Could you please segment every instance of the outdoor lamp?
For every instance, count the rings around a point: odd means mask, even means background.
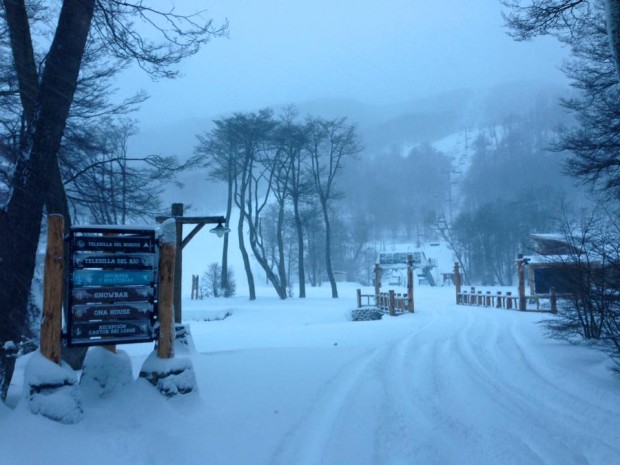
[[[215,234],[220,238],[224,236],[222,235],[229,233],[231,229],[225,226],[220,222],[219,222],[217,226],[211,229],[210,232]]]

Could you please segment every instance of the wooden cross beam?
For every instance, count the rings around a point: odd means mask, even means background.
[[[213,216],[187,217],[183,216],[185,206],[181,203],[172,204],[170,216],[160,216],[156,217],[156,222],[161,223],[170,218],[174,218],[176,226],[176,242],[175,269],[174,296],[175,323],[182,323],[182,318],[181,296],[182,294],[182,250],[201,229],[207,224],[225,224],[226,220],[224,216]],[[183,224],[195,225],[191,232],[183,239]]]

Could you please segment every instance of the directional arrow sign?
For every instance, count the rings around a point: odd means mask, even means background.
[[[147,303],[134,303],[132,304],[116,304],[74,305],[72,308],[72,315],[74,321],[105,320],[132,319],[141,319],[148,318],[153,311],[154,305]]]
[[[73,286],[95,286],[118,285],[147,285],[152,283],[154,276],[152,271],[135,271],[113,270],[79,270],[73,272]]]
[[[93,251],[116,252],[124,252],[149,253],[154,251],[154,242],[151,237],[143,236],[134,236],[130,237],[120,236],[109,237],[103,236],[76,236],[73,240],[73,249],[77,251]]]
[[[138,270],[153,269],[154,265],[154,254],[132,254],[134,255],[124,254],[122,255],[116,254],[75,253],[74,258],[74,265],[76,269],[91,268],[97,268],[112,269],[117,268]]]
[[[73,288],[72,295],[73,304],[104,303],[134,302],[151,301],[153,294],[153,288],[145,286],[140,286],[136,287],[109,287],[87,288]]]
[[[71,344],[88,344],[98,340],[105,340],[105,342],[112,342],[121,343],[125,341],[130,342],[136,342],[136,340],[143,340],[147,341],[152,339],[152,334],[149,319],[142,320],[117,321],[95,322],[76,322],[72,325],[71,334]]]

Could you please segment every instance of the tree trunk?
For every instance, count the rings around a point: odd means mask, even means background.
[[[338,294],[337,285],[334,276],[332,268],[331,257],[331,229],[327,206],[326,202],[321,202],[322,207],[325,226],[325,250],[326,270],[331,287],[332,294],[332,298],[338,298]]]
[[[608,36],[618,78],[620,79],[620,0],[606,0],[605,4],[607,16],[607,34]]]
[[[282,201],[279,206],[278,222],[276,234],[277,238],[278,256],[278,272],[279,276],[280,284],[284,291],[286,295],[288,285],[286,265],[286,261],[285,256],[283,235],[284,215],[284,201]]]
[[[39,88],[38,77],[26,8],[23,0],[4,0],[6,16],[6,22],[8,26],[11,46],[19,87],[21,103],[24,110],[24,117],[27,129],[34,118]]]
[[[228,250],[229,238],[228,234],[225,234],[224,237],[222,256],[222,266],[221,287],[226,295],[228,295],[228,289],[229,285],[228,280]],[[228,192],[226,212],[226,226],[228,226],[230,222],[231,214],[232,210],[233,192],[233,180],[229,178],[228,185]]]
[[[304,246],[303,229],[302,222],[300,217],[299,210],[298,200],[294,198],[294,218],[297,235],[298,245],[298,268],[299,290],[299,298],[306,298],[304,253]]]
[[[62,7],[56,32],[48,54],[37,100],[38,111],[32,126],[31,150],[20,157],[15,168],[11,196],[6,209],[0,215],[0,312],[0,347],[9,341],[19,343],[27,321],[27,307],[31,281],[33,276],[44,202],[48,199],[50,176],[58,162],[57,155],[75,90],[81,62],[93,12],[95,0],[65,0]],[[5,400],[14,366],[14,360],[3,351],[0,357],[0,397]],[[23,26],[16,17],[8,25],[10,30]],[[18,47],[13,53],[20,53]]]
[[[286,288],[283,284],[278,275],[274,273],[269,264],[262,247],[258,244],[256,226],[253,221],[248,221],[250,244],[252,250],[255,258],[265,273],[268,282],[272,284],[280,299],[285,300],[287,296]]]
[[[248,284],[249,292],[249,300],[255,300],[256,296],[254,279],[249,258],[245,244],[244,234],[243,230],[243,226],[245,214],[242,208],[241,210],[240,208],[238,226],[238,230],[239,248],[242,256],[243,262]]]

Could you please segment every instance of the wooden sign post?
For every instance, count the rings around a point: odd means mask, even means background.
[[[171,206],[171,217],[156,217],[157,222],[161,223],[169,219],[175,220],[176,238],[175,273],[174,304],[174,317],[175,323],[182,324],[182,252],[184,248],[199,231],[207,224],[219,224],[223,225],[227,220],[223,217],[184,217],[184,205],[181,203],[176,203]],[[190,224],[195,225],[192,231],[183,239],[183,225]]]
[[[41,327],[41,335],[40,350],[45,357],[55,363],[60,365],[61,355],[61,335],[64,268],[64,219],[62,215],[51,214],[47,218],[48,222],[47,243],[45,261],[43,307],[43,317]]]
[[[162,226],[163,235],[161,239],[159,269],[160,276],[159,283],[159,321],[160,325],[158,347],[158,357],[165,359],[173,358],[174,354],[174,341],[175,337],[174,324],[174,309],[175,269],[176,243],[175,224],[174,220],[167,220]]]

